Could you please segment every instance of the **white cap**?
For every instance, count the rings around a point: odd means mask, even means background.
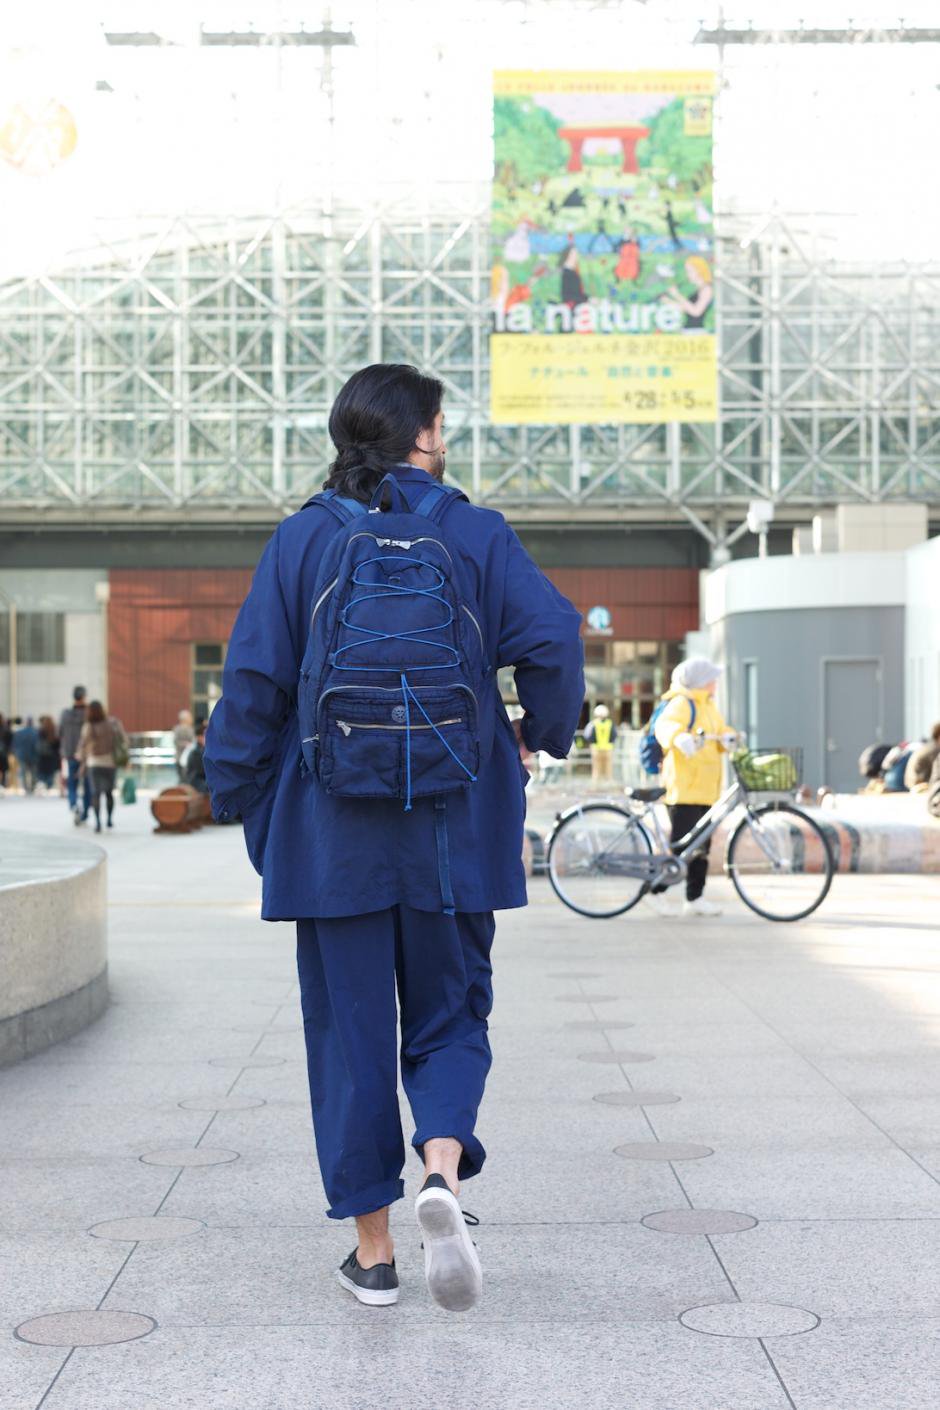
[[[690,657],[677,665],[672,674],[671,683],[673,688],[692,690],[704,688],[718,679],[725,668],[704,657]]]
[[[594,708],[593,715],[594,718],[603,719],[609,718],[609,710],[605,705],[599,704]]]

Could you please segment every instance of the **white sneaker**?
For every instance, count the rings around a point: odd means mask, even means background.
[[[703,897],[692,900],[685,900],[681,914],[708,917],[717,917],[723,915],[723,908]]]
[[[679,913],[679,909],[666,894],[658,894],[648,893],[642,897],[642,903],[660,917],[665,918],[675,918]]]
[[[431,1296],[437,1304],[449,1311],[467,1311],[479,1301],[482,1293],[482,1271],[478,1254],[469,1234],[458,1200],[440,1175],[432,1174],[427,1179],[417,1198],[415,1206],[416,1219],[423,1236],[426,1279]]]

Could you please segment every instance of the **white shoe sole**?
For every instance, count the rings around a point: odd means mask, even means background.
[[[337,1270],[337,1279],[342,1287],[353,1294],[361,1304],[373,1306],[381,1306],[395,1304],[399,1297],[400,1289],[372,1290],[360,1287],[345,1275],[341,1270]]]
[[[418,1194],[415,1207],[416,1219],[424,1241],[426,1279],[431,1296],[438,1305],[449,1311],[467,1311],[479,1301],[482,1293],[482,1268],[457,1199],[449,1190],[434,1188]]]

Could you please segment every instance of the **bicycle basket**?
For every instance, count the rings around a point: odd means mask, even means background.
[[[749,792],[793,792],[800,784],[802,776],[802,748],[776,748],[742,749],[731,757],[732,766],[742,786]]]

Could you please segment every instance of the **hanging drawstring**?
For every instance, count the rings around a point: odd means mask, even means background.
[[[410,727],[408,709],[408,699],[413,700],[426,723],[434,732],[452,758],[464,772],[472,783],[477,777],[460,758],[453,749],[438,727],[430,718],[420,700],[411,687],[404,673],[400,677],[406,711],[406,722],[409,730],[408,739],[408,750],[410,755]],[[410,780],[410,763],[406,774]],[[410,781],[408,787],[410,796]]]
[[[409,689],[406,677],[403,672],[400,677],[402,692],[405,721],[405,751],[406,791],[404,811],[410,811],[412,807],[412,781],[411,758],[411,730],[409,696]]]
[[[439,882],[441,893],[443,914],[451,916],[455,914],[455,903],[452,889],[450,873],[449,845],[446,814],[446,799],[436,796],[434,800],[435,818],[435,830],[438,864]]]

